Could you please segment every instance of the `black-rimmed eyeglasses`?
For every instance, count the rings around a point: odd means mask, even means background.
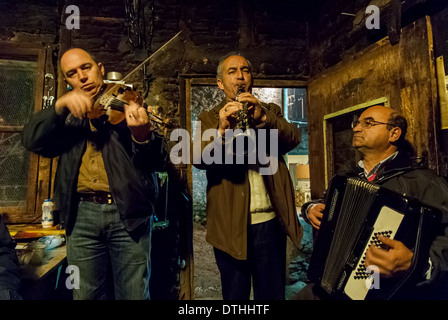
[[[376,121],[370,118],[365,118],[359,121],[357,119],[353,121],[351,125],[352,129],[353,129],[359,124],[360,124],[362,128],[367,128],[367,129],[377,125],[389,125],[393,126],[389,123],[387,123]]]

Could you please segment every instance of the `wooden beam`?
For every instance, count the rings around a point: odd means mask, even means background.
[[[392,45],[396,44],[400,41],[401,25],[401,0],[391,0],[387,10],[390,12],[386,15],[387,19],[386,23],[389,40]]]
[[[0,126],[0,132],[9,132],[7,133],[21,132],[23,130],[23,126]]]

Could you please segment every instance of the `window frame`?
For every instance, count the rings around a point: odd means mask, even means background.
[[[192,135],[191,114],[191,88],[194,86],[217,86],[217,82],[216,75],[206,74],[181,74],[179,77],[180,104],[179,111],[180,128],[184,128]],[[180,272],[181,284],[180,292],[179,296],[183,299],[190,299],[194,298],[195,287],[194,280],[193,241],[192,231],[193,229],[193,217],[191,211],[189,217],[185,217],[184,223],[186,244],[184,250],[188,251],[180,254],[185,257],[186,265]],[[287,79],[280,77],[265,77],[261,78],[257,77],[254,81],[253,87],[278,88],[304,88],[308,90],[308,81],[301,79]],[[193,179],[192,174],[192,164],[181,164],[176,167],[186,174],[187,178],[187,182],[190,190],[192,190]]]
[[[30,153],[27,186],[27,192],[25,206],[0,206],[0,211],[6,223],[36,223],[40,222],[41,212],[41,200],[44,195],[44,185],[50,183],[50,175],[42,175],[42,169],[52,163],[51,159],[46,160],[33,153]],[[28,61],[32,61],[37,63],[37,70],[35,80],[35,85],[33,113],[42,109],[43,105],[44,83],[44,77],[47,55],[47,50],[41,46],[37,47],[25,47],[8,43],[0,42],[0,59],[6,59]],[[17,133],[22,133],[25,122],[22,126],[0,126],[0,132]]]
[[[382,105],[386,107],[391,107],[387,97],[381,97],[376,99],[359,104],[328,114],[324,115],[323,120],[323,132],[324,146],[325,182],[325,187],[327,190],[332,177],[337,173],[335,168],[336,166],[334,145],[335,139],[334,137],[335,133],[333,127],[333,122],[337,120],[340,116],[360,114],[366,109],[375,105]],[[355,165],[360,159],[359,154],[355,152]],[[347,123],[347,130],[352,130],[351,123]]]

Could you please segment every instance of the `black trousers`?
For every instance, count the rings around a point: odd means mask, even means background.
[[[239,260],[220,250],[214,248],[217,265],[221,275],[222,291],[223,300],[250,300],[251,283],[253,286],[254,300],[285,300],[286,254],[286,236],[279,223],[276,218],[269,221],[248,226],[248,253],[247,260]]]

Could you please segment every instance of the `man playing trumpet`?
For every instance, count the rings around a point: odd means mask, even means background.
[[[295,245],[299,246],[303,232],[295,210],[293,186],[288,170],[283,158],[279,156],[278,170],[271,175],[260,175],[258,164],[207,164],[195,158],[193,162],[196,167],[206,170],[208,182],[207,191],[207,234],[206,239],[214,248],[216,261],[221,274],[223,300],[249,300],[252,282],[255,300],[285,299],[286,241],[286,235],[289,235]],[[247,59],[239,55],[231,55],[223,58],[219,64],[217,72],[217,84],[227,97],[221,103],[209,111],[202,112],[198,117],[201,127],[200,134],[209,129],[216,129],[215,141],[202,141],[201,152],[211,143],[224,142],[227,130],[235,128],[238,119],[237,114],[247,108],[247,117],[255,133],[262,129],[278,129],[278,152],[283,155],[298,145],[302,133],[295,125],[288,123],[282,114],[279,106],[261,102],[251,94],[253,82],[251,65]]]

